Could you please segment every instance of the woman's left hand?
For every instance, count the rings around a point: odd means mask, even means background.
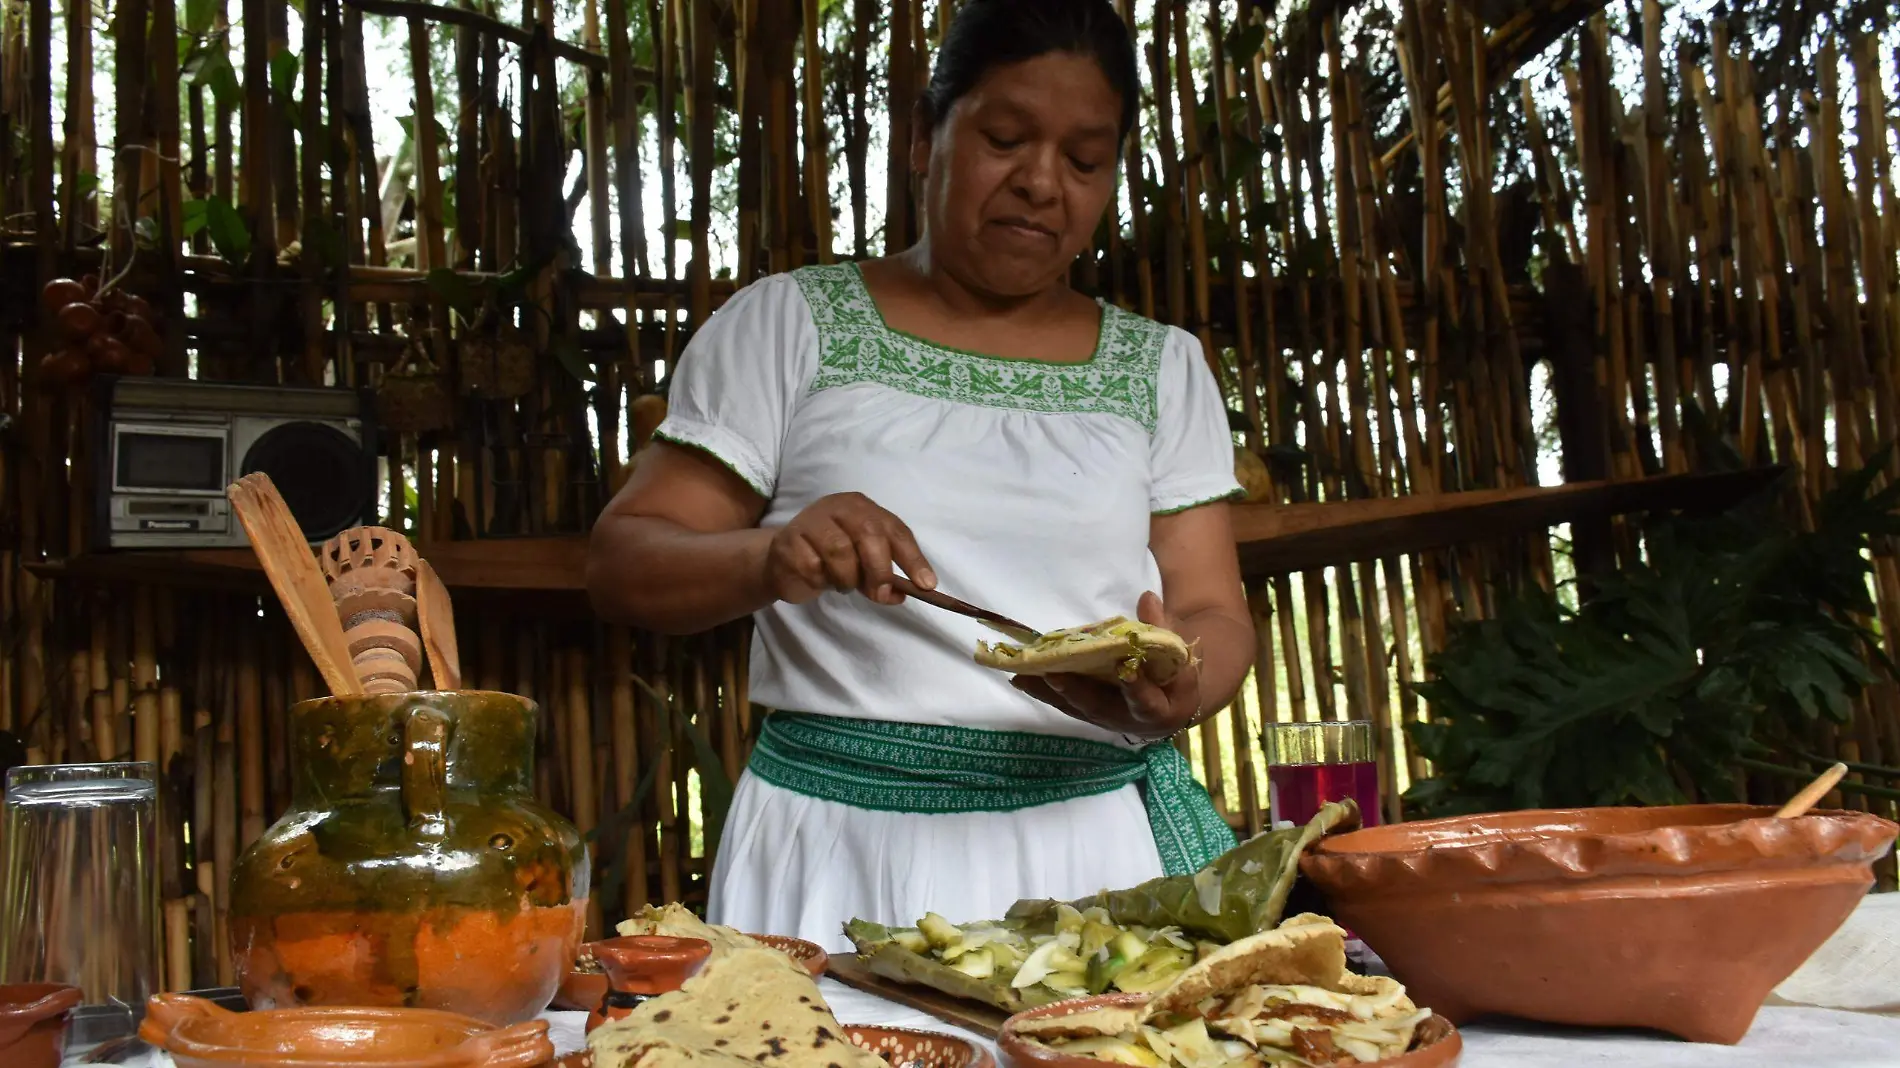
[[[1200,670],[1196,664],[1184,668],[1165,684],[1156,682],[1145,672],[1130,681],[1117,684],[1077,675],[1017,676],[1011,681],[1015,688],[1050,705],[1068,715],[1108,730],[1150,740],[1169,737],[1190,723],[1200,710]],[[1141,622],[1179,632],[1179,622],[1167,611],[1159,595],[1145,592],[1138,604],[1137,617]]]

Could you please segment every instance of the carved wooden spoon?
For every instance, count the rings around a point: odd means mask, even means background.
[[[418,559],[416,566],[416,596],[421,634],[434,683],[435,689],[451,691],[463,688],[452,604],[448,590],[425,559]]]
[[[322,573],[298,523],[267,474],[247,474],[227,487],[227,493],[251,544],[288,618],[332,694],[340,696],[360,696],[364,691],[352,667],[347,642]]]
[[[1803,815],[1823,798],[1842,778],[1848,769],[1846,764],[1837,762],[1822,773],[1785,804],[1776,814],[1776,818],[1794,818]]]

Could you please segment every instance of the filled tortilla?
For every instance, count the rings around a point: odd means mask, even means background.
[[[706,923],[681,904],[676,902],[661,906],[648,905],[616,927],[617,933],[622,936],[653,935],[701,939],[712,945],[712,956],[717,957],[736,950],[765,948],[762,943],[729,927]]]
[[[1356,976],[1345,968],[1344,931],[1327,918],[1303,913],[1273,930],[1246,937],[1201,959],[1141,1005],[1016,1021],[1017,1034],[1062,1052],[1143,1068],[1225,1068],[1238,1064],[1339,1068],[1389,1059],[1409,1051],[1430,1010],[1416,1008],[1393,978]]]
[[[1110,681],[1131,681],[1145,672],[1150,679],[1163,685],[1195,661],[1188,643],[1169,630],[1117,616],[1094,624],[1051,632],[1027,646],[979,641],[975,657],[978,664],[1017,675],[1075,674]]]

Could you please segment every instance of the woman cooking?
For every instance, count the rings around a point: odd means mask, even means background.
[[[923,238],[897,256],[770,277],[740,290],[691,339],[670,388],[670,413],[637,468],[594,527],[587,571],[594,604],[603,617],[670,633],[697,632],[750,614],[756,621],[750,695],[771,709],[729,813],[710,888],[710,919],[746,930],[791,934],[837,948],[845,919],[909,923],[933,909],[956,922],[998,916],[1022,896],[1072,897],[1196,868],[1235,842],[1169,738],[1229,702],[1248,670],[1254,641],[1224,501],[1238,494],[1224,401],[1193,337],[1073,292],[1064,279],[1110,205],[1139,94],[1132,40],[1108,0],[964,0],[947,33],[917,112],[909,162],[921,179]],[[1134,613],[1195,643],[1200,663],[1160,686],[1145,676],[1117,686],[1077,677],[1011,678],[972,662],[982,625],[899,596],[890,583],[897,573],[1044,630]]]

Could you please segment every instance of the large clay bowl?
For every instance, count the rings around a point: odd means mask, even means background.
[[[550,1006],[556,1010],[591,1011],[598,1008],[608,989],[607,977],[595,962],[594,952],[597,942],[582,943],[577,956],[576,967],[569,969],[563,978]],[[778,949],[788,954],[815,979],[823,975],[828,963],[828,955],[818,944],[789,936],[753,934],[749,936],[769,947]]]
[[[68,985],[38,983],[0,985],[0,1064],[13,1068],[57,1068],[62,1058],[64,1034],[71,1010],[81,1001],[81,990]]]
[[[985,1049],[964,1039],[940,1033],[902,1028],[867,1025],[844,1025],[845,1034],[854,1044],[882,1058],[894,1068],[995,1068],[994,1060]],[[591,1050],[582,1050],[560,1058],[558,1068],[592,1068],[594,1060]]]
[[[1900,826],[1864,813],[1826,812],[1778,821],[1769,807],[1727,805],[1528,811],[1393,824],[1323,839],[1302,859],[1302,872],[1326,894],[1332,915],[1361,936],[1407,987],[1412,998],[1459,1023],[1490,1013],[1581,1026],[1654,1028],[1693,1041],[1732,1044],[1743,1038],[1765,997],[1836,930],[1872,885],[1871,865],[1891,847]]]
[[[151,998],[138,1037],[171,1055],[178,1068],[230,1068],[265,1064],[281,1068],[537,1068],[552,1061],[555,1053],[545,1020],[498,1028],[466,1016],[436,1010],[395,1008],[302,1008],[235,1013],[198,998],[185,995],[162,995]]]
[[[1016,1025],[1019,1021],[1080,1012],[1102,1007],[1140,1005],[1148,999],[1146,994],[1113,993],[1062,1001],[1027,1010],[1009,1017],[999,1032],[997,1043],[1009,1068],[1101,1068],[1112,1063],[1095,1058],[1062,1052],[1018,1035]],[[1454,1068],[1462,1056],[1462,1039],[1453,1025],[1441,1015],[1435,1015],[1420,1026],[1415,1048],[1397,1057],[1375,1062],[1378,1068]]]

